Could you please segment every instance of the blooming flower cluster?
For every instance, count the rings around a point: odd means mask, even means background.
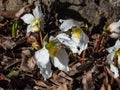
[[[53,65],[58,68],[58,69],[63,71],[67,73],[69,70],[68,64],[69,60],[67,53],[64,48],[62,48],[61,44],[63,44],[68,47],[70,48],[73,53],[78,53],[80,55],[82,51],[86,49],[88,45],[89,40],[86,34],[79,28],[74,28],[74,29],[72,28],[77,26],[77,24],[72,20],[61,20],[59,21],[63,24],[60,25],[60,30],[64,32],[68,31],[68,30],[72,29],[71,36],[64,33],[59,34],[55,37],[50,38],[49,41],[49,42],[44,41],[44,47],[39,50],[35,52],[35,60],[36,58],[38,68],[40,68],[40,72],[44,78],[45,80],[51,77],[52,75],[52,71],[51,66]],[[43,28],[43,15],[41,10],[39,6],[36,6],[34,10],[33,8],[33,15],[29,13],[21,17],[22,20],[27,24],[28,24],[27,31],[27,33],[33,32],[37,32]]]
[[[89,39],[88,37],[80,27],[72,20],[71,19],[65,20],[60,19],[59,21],[61,24],[59,28],[63,32],[58,34],[54,37],[52,36],[51,35],[48,42],[44,41],[43,47],[39,50],[37,48],[36,43],[31,44],[37,49],[34,56],[37,62],[37,65],[39,69],[40,67],[40,72],[44,78],[45,80],[51,77],[52,75],[52,68],[51,70],[52,65],[60,70],[61,70],[67,73],[69,71],[68,62],[69,64],[69,59],[66,50],[61,46],[63,45],[70,49],[73,52],[71,53],[76,53],[79,55],[88,47]],[[44,28],[44,21],[43,14],[40,7],[38,6],[36,6],[34,10],[33,8],[33,14],[29,13],[28,13],[21,17],[22,20],[27,24],[28,24],[27,29],[27,33],[34,32],[38,32]],[[107,60],[110,65],[110,68],[113,73],[114,71],[114,78],[120,77],[119,76],[119,72],[117,67],[118,66],[120,69],[120,40],[118,39],[115,44],[115,45],[107,49],[107,50],[109,53],[107,57]],[[113,22],[115,23],[110,24],[108,28],[109,28],[111,33],[110,37],[115,38],[119,38],[120,36],[120,20],[117,22]],[[116,60],[117,58],[117,66],[116,66],[115,62],[114,64],[114,60]],[[67,34],[68,30],[70,33],[71,34]]]

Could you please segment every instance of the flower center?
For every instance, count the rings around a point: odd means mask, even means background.
[[[41,26],[40,27],[41,21],[39,18],[37,18],[30,24],[30,28],[35,32],[38,32],[39,31]]]
[[[72,32],[72,36],[75,38],[80,39],[80,37],[83,32],[81,29],[73,29]]]
[[[57,41],[50,41],[50,42],[46,44],[46,47],[51,57],[53,57],[57,55],[60,50],[61,47],[60,46]]]
[[[120,56],[120,47],[115,53],[119,58]]]

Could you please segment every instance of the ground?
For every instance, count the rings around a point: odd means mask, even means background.
[[[116,40],[109,37],[109,35],[104,35],[103,33],[105,25],[114,22],[118,21],[120,18],[120,0],[63,0],[36,0],[33,4],[32,0],[0,0],[0,90],[15,90],[13,89],[22,90],[27,90],[25,89],[32,90],[120,90],[120,78],[114,78],[112,73],[109,68],[109,65],[106,60],[106,56],[108,55],[107,48],[114,45]],[[60,32],[59,27],[59,19],[71,19],[75,20],[88,36],[90,40],[88,47],[85,51],[83,51],[81,55],[71,54],[71,50],[65,49],[68,51],[70,60],[69,64],[70,70],[67,74],[64,72],[59,70],[53,66],[53,74],[51,78],[45,81],[40,73],[39,69],[36,64],[36,61],[34,57],[34,54],[36,50],[31,48],[31,41],[39,42],[39,36],[37,33],[33,33],[30,37],[26,36],[26,25],[20,18],[24,13],[29,12],[38,4],[41,6],[44,14],[45,21],[44,26],[44,30],[42,33],[42,37],[46,36],[46,34],[51,35],[55,35]],[[12,28],[16,21],[18,21],[18,25],[16,30],[15,37],[12,32]],[[26,7],[24,11],[18,14],[18,12],[22,7]],[[18,16],[15,16],[17,12]]]

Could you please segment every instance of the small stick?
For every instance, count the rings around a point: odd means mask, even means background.
[[[85,60],[86,50],[84,50],[82,56],[81,63],[85,63]]]
[[[101,41],[103,40],[104,34],[103,34],[99,36],[99,39],[96,46],[95,51],[97,54],[99,52]]]
[[[16,60],[12,63],[8,65],[4,68],[6,70],[11,67],[21,62],[21,60],[19,59],[17,60]]]
[[[39,33],[40,39],[40,43],[42,49],[43,46],[43,41],[41,29]]]

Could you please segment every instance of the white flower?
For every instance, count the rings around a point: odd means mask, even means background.
[[[40,7],[38,6],[36,6],[34,10],[33,8],[33,15],[30,13],[26,14],[20,18],[27,24],[28,24],[27,31],[27,33],[32,32],[37,32],[41,29],[43,29],[43,14]]]
[[[110,24],[108,28],[110,31],[111,32],[110,37],[113,38],[119,38],[120,36],[120,19],[118,22],[114,22]]]
[[[73,53],[78,53],[80,55],[81,54],[83,50],[87,49],[88,45],[89,39],[85,33],[80,29],[77,29],[73,30],[71,38],[69,35],[68,35],[64,33],[59,34],[56,36],[56,40],[57,39],[63,44],[69,47]]]
[[[43,48],[35,52],[35,57],[37,61],[38,68],[40,68],[40,72],[44,78],[45,80],[51,77],[52,73],[51,67],[51,63],[60,70],[67,72],[69,71],[68,64],[69,61],[67,53],[65,50],[60,48],[59,50],[59,48],[54,46],[55,43],[53,42],[51,42],[45,45],[44,46]]]
[[[67,31],[73,27],[77,26],[75,22],[74,21],[70,19],[68,20],[63,20],[62,19],[58,20],[62,23],[60,26],[61,31]]]
[[[111,72],[112,70],[114,72],[114,76],[116,79],[116,75],[118,78],[118,71],[117,67],[114,66],[114,60],[117,56],[118,60],[117,59],[118,63],[117,61],[118,67],[120,67],[120,40],[118,39],[115,44],[115,45],[107,49],[107,50],[109,53],[107,57],[107,60],[110,65]]]

